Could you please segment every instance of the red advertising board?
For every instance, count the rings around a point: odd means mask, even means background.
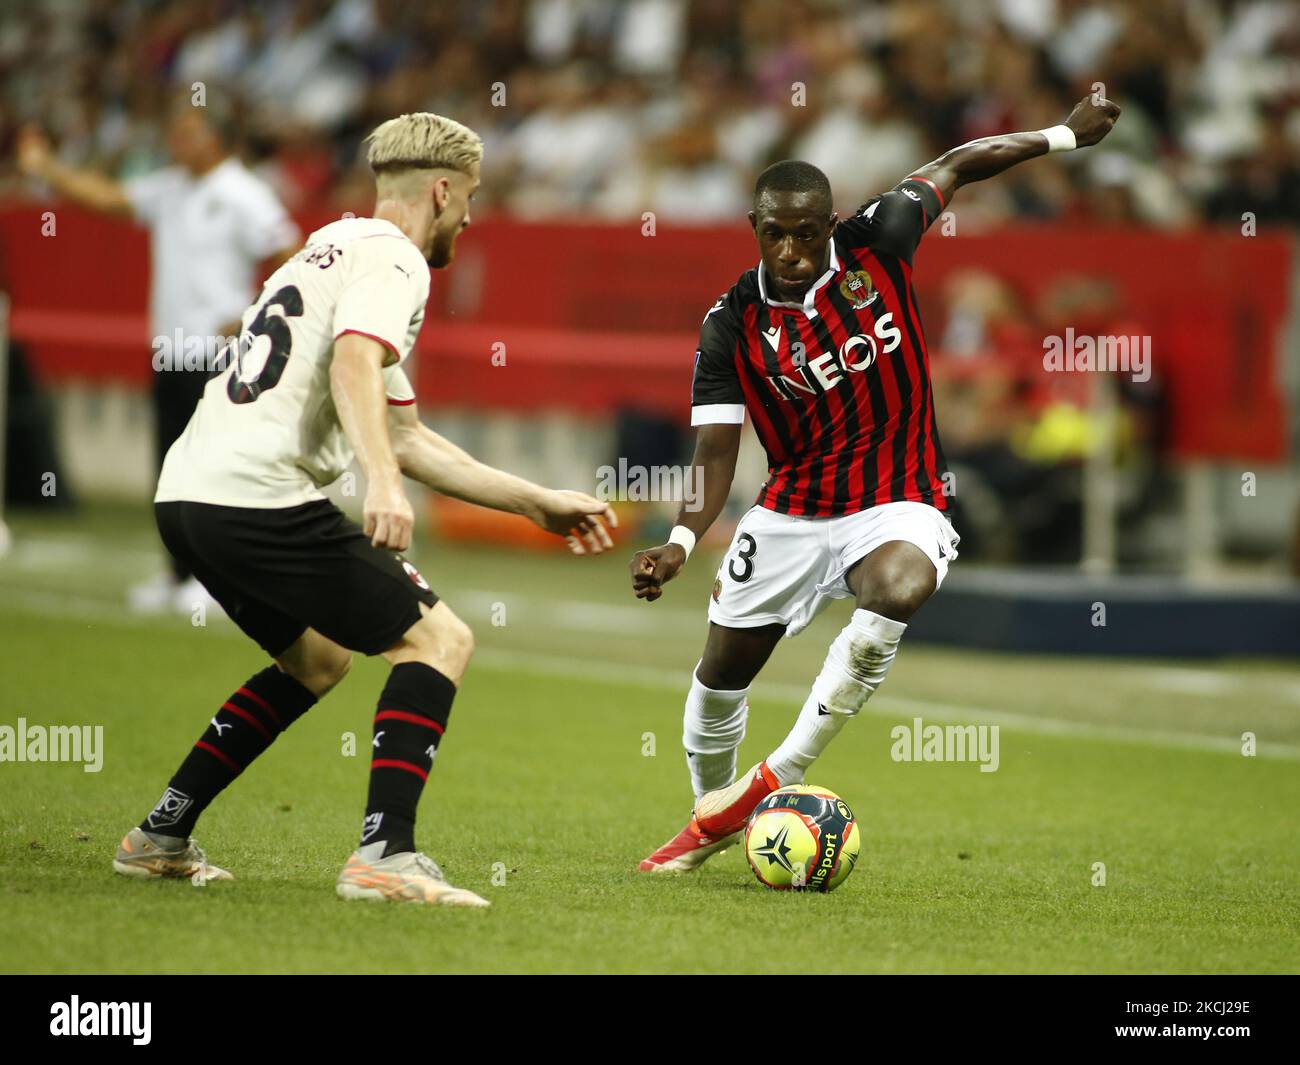
[[[524,224],[497,218],[477,223],[461,237],[455,268],[435,274],[428,317],[420,343],[418,385],[422,404],[525,410],[547,406],[594,413],[629,407],[686,419],[697,326],[712,302],[758,257],[743,219],[734,227],[660,227],[648,236],[639,222],[620,225],[573,223]],[[1287,448],[1280,364],[1293,262],[1293,237],[1282,232],[1246,237],[1230,229],[1178,233],[1039,225],[968,236],[945,236],[933,229],[917,254],[915,275],[923,314],[939,303],[943,284],[956,271],[978,269],[1005,280],[1031,307],[1047,287],[1067,276],[1105,277],[1121,297],[1125,313],[1150,333],[1153,366],[1168,390],[1171,408],[1170,449],[1178,457],[1281,459]],[[73,376],[147,382],[150,350],[145,313],[148,271],[147,235],[135,226],[59,206],[51,233],[45,207],[22,205],[0,209],[0,283],[12,296],[12,333],[30,352],[38,372],[46,381]],[[304,231],[329,219],[301,218]],[[935,351],[936,373],[943,373],[944,352]]]

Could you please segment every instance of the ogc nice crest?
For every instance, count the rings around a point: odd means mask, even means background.
[[[877,293],[873,285],[870,275],[864,271],[850,271],[839,286],[840,291],[844,298],[850,301],[854,311],[863,309],[876,298]]]

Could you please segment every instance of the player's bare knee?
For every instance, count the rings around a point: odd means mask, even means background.
[[[933,594],[937,586],[937,573],[928,561],[923,564],[892,565],[874,577],[860,606],[894,620],[907,622]]]
[[[747,629],[731,629],[712,622],[696,674],[699,683],[708,688],[719,691],[739,691],[749,687],[785,633],[785,625],[776,624]]]
[[[352,652],[336,647],[330,649],[327,655],[323,656],[318,665],[316,676],[327,692],[341,682],[351,669],[353,658]]]
[[[350,669],[352,660],[352,652],[313,631],[309,630],[304,636],[275,660],[280,670],[292,677],[318,697],[322,697],[340,682]]]
[[[472,629],[458,617],[449,611],[441,628],[441,635],[448,654],[460,661],[462,669],[467,666],[475,648],[475,639]]]
[[[439,603],[405,634],[401,645],[388,657],[397,661],[420,661],[456,679],[463,673],[474,651],[474,637],[471,628],[443,604]]]
[[[748,687],[753,680],[753,671],[748,663],[738,663],[716,662],[705,657],[697,668],[696,675],[700,683],[707,688],[719,691],[737,691]]]
[[[283,657],[276,660],[280,669],[292,677],[319,698],[323,697],[343,679],[351,668],[352,653],[344,649],[333,646],[327,649],[323,648],[315,649],[311,656]]]

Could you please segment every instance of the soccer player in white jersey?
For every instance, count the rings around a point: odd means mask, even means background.
[[[184,429],[204,389],[210,366],[193,366],[195,345],[206,355],[215,355],[220,340],[237,329],[241,313],[255,294],[258,266],[272,271],[299,248],[301,234],[269,186],[248,169],[233,152],[235,130],[230,102],[214,92],[203,106],[194,106],[187,92],[173,100],[165,129],[172,165],[122,181],[92,170],[75,168],[60,162],[44,134],[30,127],[18,139],[18,162],[23,171],[48,183],[60,195],[98,212],[130,218],[150,228],[151,264],[149,315],[154,354],[152,398],[157,464]],[[170,571],[131,588],[128,601],[134,610],[152,612],[173,608],[188,613],[207,597],[182,560],[172,558]]]
[[[342,898],[483,906],[487,900],[447,883],[437,865],[414,847],[415,810],[471,653],[473,634],[400,554],[412,540],[413,512],[400,483],[403,473],[447,495],[529,518],[545,530],[566,537],[574,554],[597,553],[613,545],[603,522],[616,520],[606,504],[584,493],[551,490],[484,465],[421,424],[402,364],[416,343],[429,291],[429,267],[447,268],[478,182],[482,143],[472,130],[441,116],[416,112],[384,122],[367,140],[378,192],[374,217],[339,220],[312,233],[305,247],[268,279],[256,303],[244,312],[239,344],[230,368],[209,382],[193,418],[165,460],[154,506],[167,549],[186,561],[235,623],[275,661],[245,682],[219,708],[149,814],[123,838],[113,868],[131,876],[231,878],[207,860],[190,835],[198,816],[275,738],[342,679],[355,652],[382,656],[393,666],[375,713],[369,793],[360,842],[337,879]],[[323,496],[320,489],[342,475],[355,455],[367,478],[363,531]]]

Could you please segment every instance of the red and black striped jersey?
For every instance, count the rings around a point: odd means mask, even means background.
[[[741,423],[747,410],[768,456],[769,474],[756,503],[779,513],[820,517],[851,513],[891,501],[920,501],[947,510],[943,479],[946,469],[937,433],[926,345],[912,285],[912,256],[925,230],[944,207],[938,188],[926,179],[913,177],[868,202],[833,230],[828,268],[798,304],[770,300],[761,265],[746,272],[706,315],[696,356],[692,395],[692,424]]]

